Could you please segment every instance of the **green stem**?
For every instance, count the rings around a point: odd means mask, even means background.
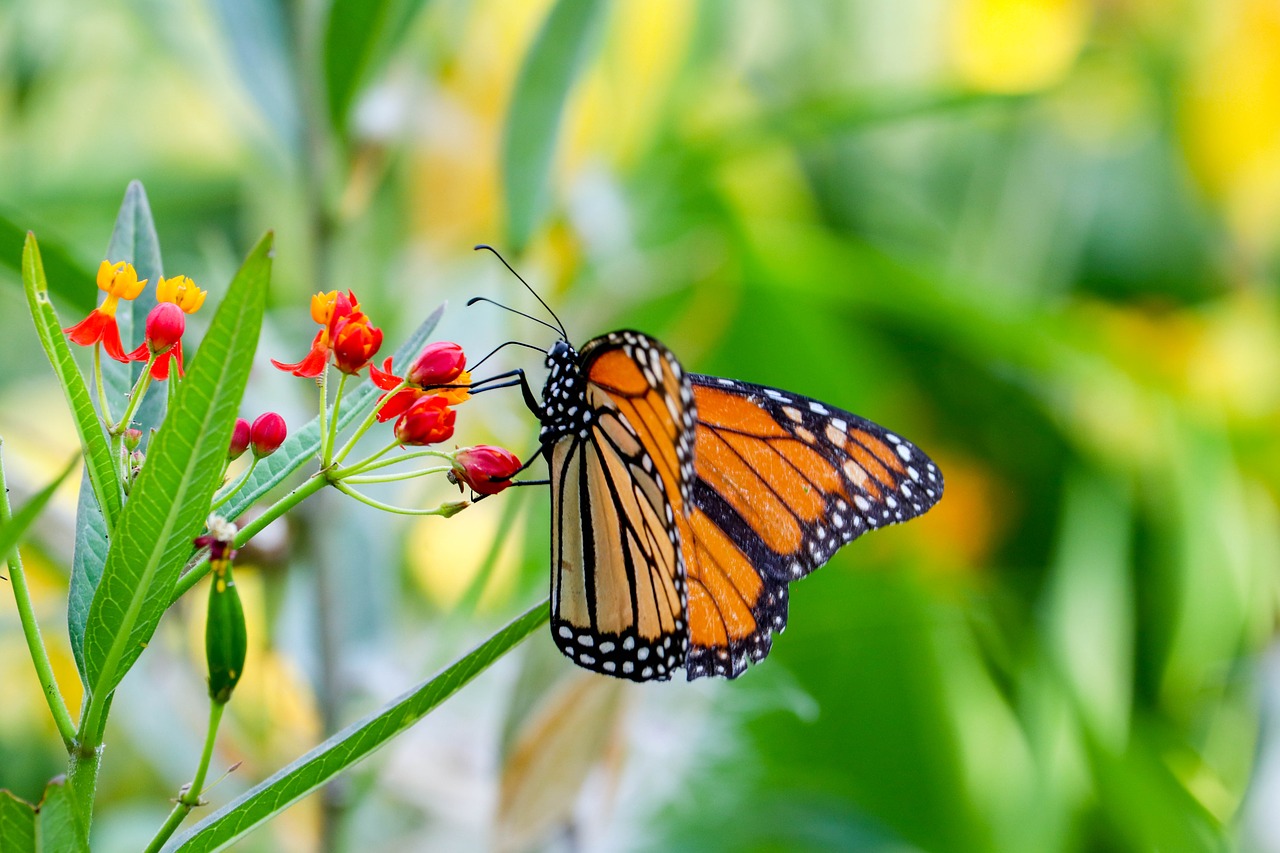
[[[316,473],[255,518],[237,533],[233,546],[239,548],[274,520],[329,483],[328,479],[321,473]],[[209,570],[209,561],[205,560],[193,567],[178,579],[170,600],[170,605],[175,602],[205,576]]]
[[[384,449],[361,461],[345,468],[334,471],[332,475],[334,479],[346,479],[353,475],[366,473],[419,458],[430,457],[436,457],[452,462],[453,456],[447,453],[433,450],[421,450],[408,453],[389,459],[378,461],[381,457],[399,445],[393,442]]]
[[[69,751],[74,748],[75,736],[75,726],[58,686],[36,617],[33,602],[18,549],[14,548],[8,562],[9,575],[22,628],[34,666],[51,713],[65,745]],[[7,524],[12,517],[3,467],[0,463],[0,524]]]
[[[106,397],[101,361],[101,341],[94,345],[94,373],[100,411],[104,424],[110,425],[113,421],[111,416],[109,403]]]
[[[343,477],[343,482],[356,485],[394,482],[412,479],[433,474],[444,473],[452,470],[452,466],[440,466],[431,468],[419,469],[393,474]]]
[[[215,511],[229,500],[247,481],[259,461],[259,457],[255,454],[252,461],[248,467],[237,479],[230,487],[226,488],[220,496],[215,497],[210,509],[211,512]]]
[[[193,808],[201,804],[200,796],[212,757],[217,732],[226,702],[211,701],[208,727],[203,751],[193,780],[179,796],[167,819],[146,849],[146,853],[156,853],[173,834]]]
[[[332,448],[327,445],[328,435],[327,415],[328,401],[328,369],[327,364],[319,376],[319,423],[320,449],[321,468],[326,467],[326,462],[331,456]]]
[[[343,446],[336,454],[332,460],[334,464],[338,464],[347,456],[357,443],[374,423],[377,415],[387,403],[391,399],[400,391],[409,386],[408,381],[402,380],[400,385],[391,390],[387,391],[365,418],[361,424]]]
[[[332,456],[336,443],[337,426],[339,421],[339,411],[343,394],[348,377],[346,371],[341,373],[334,400],[327,437],[324,443],[327,455],[322,458],[322,467],[327,469],[332,460]]]
[[[360,493],[346,485],[343,481],[335,481],[333,484],[337,489],[363,503],[377,509],[401,515],[419,516],[450,515],[455,513],[461,508],[459,505],[467,502],[456,502],[429,509],[412,509],[393,505],[378,501]]]
[[[140,376],[131,392],[128,405],[120,420],[109,430],[113,436],[121,434],[124,430],[129,428],[129,424],[148,388],[151,380],[151,369],[157,357],[155,353],[151,353]]]

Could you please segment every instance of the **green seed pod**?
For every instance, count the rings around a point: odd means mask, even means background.
[[[206,653],[209,675],[209,694],[214,702],[223,703],[228,701],[242,674],[247,649],[247,635],[242,605],[235,585],[230,560],[218,560],[213,563],[213,581],[211,585],[206,630]]]

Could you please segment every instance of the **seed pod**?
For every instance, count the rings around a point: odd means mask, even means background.
[[[235,584],[230,560],[214,560],[211,565],[213,578],[210,590],[206,630],[206,655],[208,667],[209,694],[214,702],[223,703],[228,701],[242,674],[247,649],[247,635],[242,605]]]

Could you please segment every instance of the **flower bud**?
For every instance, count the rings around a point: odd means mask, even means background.
[[[142,435],[142,431],[134,428],[129,428],[124,431],[123,436],[123,441],[125,446],[129,451],[133,451],[139,448]]]
[[[486,445],[462,449],[454,455],[453,468],[449,473],[449,479],[461,487],[464,483],[478,494],[487,495],[498,493],[511,485],[511,478],[521,469],[521,462],[512,452],[504,448]]]
[[[282,416],[273,412],[268,412],[258,417],[252,424],[250,428],[250,443],[255,457],[260,458],[268,456],[274,452],[285,440],[287,436],[287,426]]]
[[[427,345],[408,370],[405,378],[411,384],[421,387],[450,384],[460,376],[466,365],[466,355],[457,343],[440,341]]]
[[[145,332],[147,345],[152,354],[160,354],[168,351],[180,341],[185,329],[185,314],[175,303],[161,302],[150,311],[145,321]]]
[[[248,449],[251,439],[251,427],[247,419],[238,418],[235,423],[228,453],[228,460],[236,460]]]
[[[420,398],[401,415],[395,425],[395,434],[401,445],[428,445],[445,441],[453,435],[456,412],[448,406],[447,400],[438,395]]]
[[[354,313],[347,318],[336,322],[332,342],[335,365],[342,371],[349,374],[355,374],[366,366],[379,350],[383,336],[381,329],[372,326],[363,313]]]

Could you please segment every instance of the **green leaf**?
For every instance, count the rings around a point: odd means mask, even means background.
[[[563,108],[571,88],[596,42],[595,35],[604,16],[605,5],[597,0],[557,0],[525,58],[513,95],[504,133],[502,160],[506,199],[508,237],[516,251],[524,247],[537,225],[544,207]]]
[[[27,853],[35,850],[35,825],[36,815],[34,807],[30,804],[6,790],[0,790],[0,849],[7,853]]]
[[[34,827],[35,844],[32,849],[44,853],[89,853],[89,848],[87,827],[81,822],[70,785],[63,779],[49,784],[44,793],[44,797],[36,812]]]
[[[324,68],[327,87],[329,117],[334,128],[340,132],[345,129],[347,116],[360,84],[367,73],[385,29],[392,4],[390,0],[334,0],[329,12],[324,39]]]
[[[305,463],[317,457],[320,438],[318,416],[299,430],[292,433],[275,453],[259,461],[246,483],[221,510],[220,515],[233,520]],[[369,412],[382,392],[367,378],[353,390],[347,393],[342,402],[338,426],[339,434]],[[434,310],[415,331],[393,354],[393,365],[405,366],[425,345],[442,316],[445,306],[441,305]]]
[[[62,388],[72,414],[84,453],[88,477],[109,530],[121,512],[121,488],[104,432],[87,385],[72,355],[55,310],[49,300],[47,283],[37,242],[33,234],[28,233],[23,254],[23,280],[29,308],[42,344]]]
[[[199,823],[167,849],[183,851],[211,851],[225,848],[379,748],[392,738],[410,727],[546,622],[549,617],[548,603],[544,601],[523,614],[469,654],[438,675],[386,706],[383,710],[355,723]]]
[[[125,261],[133,265],[140,280],[145,280],[149,283],[136,299],[118,303],[116,320],[126,352],[142,342],[146,317],[157,302],[155,293],[163,268],[157,234],[146,194],[142,184],[136,180],[129,183],[117,217],[106,253],[106,259],[113,262]],[[140,362],[125,364],[104,358],[102,364],[104,382],[113,414],[119,415],[126,403],[129,394],[146,366]],[[146,451],[150,430],[158,428],[164,417],[168,390],[163,383],[152,383],[133,418],[133,425],[143,432],[141,448]]]
[[[78,467],[79,457],[73,459],[56,478],[56,479],[35,495],[5,523],[0,522],[0,564],[7,561],[12,551],[18,546],[32,522],[36,519],[56,490],[73,470]]]
[[[239,0],[213,0],[212,10],[231,47],[231,58],[250,94],[268,122],[287,145],[296,150],[302,143],[302,125],[294,58],[290,35],[296,22],[291,22],[284,0],[260,0],[256,3]]]
[[[255,247],[232,282],[181,385],[173,408],[155,439],[109,547],[103,574],[91,605],[85,632],[85,657],[93,704],[100,706],[147,643],[170,599],[173,584],[203,524],[224,466],[226,452],[258,341],[270,273],[272,236],[269,232]],[[85,726],[96,722],[92,706]]]
[[[148,287],[134,300],[120,302],[115,318],[126,350],[134,340],[135,331],[144,328],[146,315],[156,303],[155,288],[163,272],[158,239],[145,190],[137,180],[128,185],[113,230],[105,258],[113,262],[126,261],[134,266],[140,280],[148,280]],[[102,572],[107,550],[109,526],[82,485],[77,515],[77,528],[68,598],[68,628],[72,649],[82,681],[88,686],[83,650],[85,621]],[[126,403],[127,397],[145,366],[141,363],[123,364],[108,358],[102,358],[103,385],[114,414],[118,414]],[[163,420],[167,403],[167,390],[162,383],[153,383],[134,415],[134,425],[143,432],[141,447],[145,450],[150,439],[150,430],[158,428]]]

